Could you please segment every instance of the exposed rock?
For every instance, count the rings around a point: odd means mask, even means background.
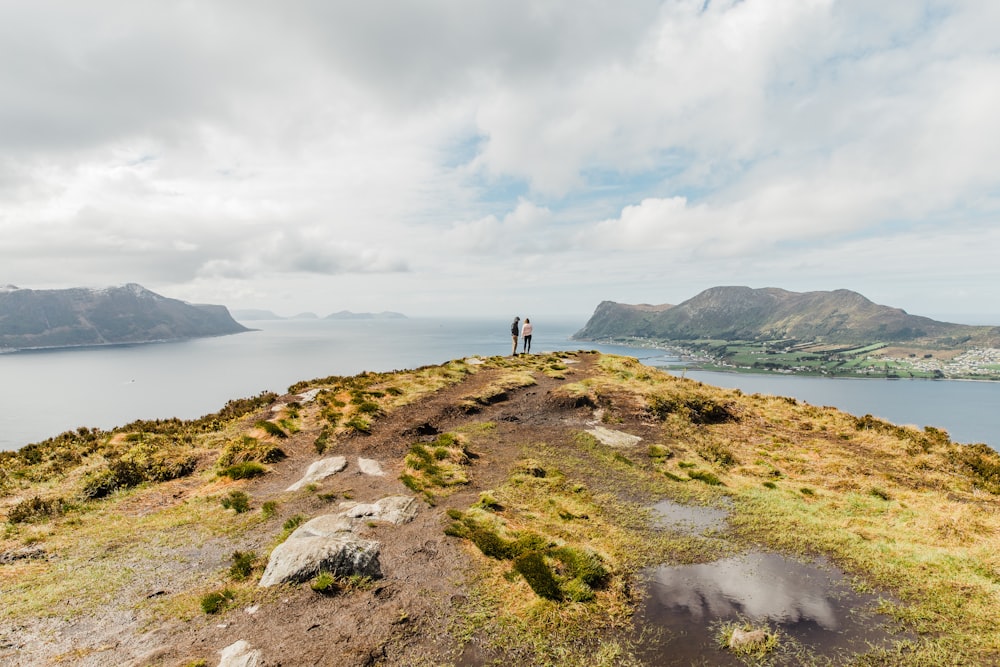
[[[321,390],[318,388],[312,389],[301,394],[298,394],[298,398],[299,398],[301,402],[311,402],[315,400]]]
[[[248,642],[244,640],[240,640],[221,650],[221,658],[218,667],[257,667],[262,664],[261,653],[259,649],[252,649]]]
[[[364,518],[369,520],[386,522],[398,525],[411,521],[417,514],[418,504],[415,498],[404,496],[389,496],[374,503],[362,504],[353,504],[345,503],[340,506],[345,509],[340,515],[356,519]]]
[[[0,564],[12,563],[19,560],[43,559],[48,557],[47,552],[40,547],[34,546],[28,546],[6,551],[0,553]]]
[[[363,539],[349,531],[338,531],[328,535],[319,535],[305,529],[305,525],[295,531],[288,539],[273,550],[267,567],[258,585],[264,587],[289,582],[304,582],[324,571],[337,576],[361,575],[376,578],[382,576],[378,558],[380,546],[378,542]]]
[[[346,503],[341,505],[342,511],[336,514],[317,516],[296,529],[286,541],[274,549],[259,585],[265,587],[287,582],[304,582],[323,571],[339,576],[359,575],[377,578],[382,575],[378,558],[380,543],[362,539],[352,531],[361,519],[386,522],[398,525],[410,521],[416,516],[418,504],[415,498],[404,496],[390,496],[373,503]]]
[[[384,474],[378,461],[372,459],[358,458],[357,463],[361,473],[374,476],[383,476]]]
[[[767,633],[764,629],[760,628],[748,631],[741,628],[735,628],[732,633],[728,644],[729,648],[734,650],[751,648],[762,646],[766,643],[767,637]]]
[[[633,447],[641,441],[641,437],[630,434],[620,431],[613,430],[602,426],[593,426],[585,431],[604,444],[616,448],[628,448]]]
[[[302,479],[287,488],[287,491],[296,491],[311,483],[322,480],[343,470],[347,465],[347,459],[342,456],[338,456],[318,460],[310,465]]]

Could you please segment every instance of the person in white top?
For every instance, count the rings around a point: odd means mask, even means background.
[[[532,334],[533,328],[529,318],[525,318],[524,324],[521,329],[521,336],[523,340],[523,353],[530,353]]]

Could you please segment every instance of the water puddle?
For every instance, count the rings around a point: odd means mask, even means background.
[[[840,663],[873,647],[890,645],[893,638],[885,629],[887,618],[873,611],[879,597],[854,591],[842,572],[825,562],[804,563],[774,553],[752,552],[747,554],[704,564],[654,567],[645,573],[645,601],[636,615],[636,629],[653,638],[640,640],[642,658],[658,665],[742,665],[738,658],[718,645],[717,630],[723,622],[748,622],[778,634],[779,644],[763,664],[792,665],[813,661]]]
[[[683,504],[664,499],[652,506],[653,514],[653,524],[655,528],[667,529],[690,534],[702,534],[708,532],[724,531],[727,527],[726,520],[728,514],[726,510],[703,506]]]

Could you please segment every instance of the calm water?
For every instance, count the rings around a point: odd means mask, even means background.
[[[439,363],[472,355],[510,354],[507,317],[500,321],[423,319],[342,321],[270,321],[246,323],[260,330],[231,336],[172,343],[23,353],[0,355],[0,449],[14,449],[80,426],[111,428],[137,419],[192,418],[218,410],[227,400],[268,391],[282,393],[296,381],[331,375],[352,375],[364,370],[387,371]],[[858,380],[736,375],[688,371],[676,367],[670,372],[741,390],[794,396],[815,404],[836,406],[858,414],[870,413],[893,422],[944,427],[956,440],[1000,445],[1000,383]],[[533,352],[584,348],[634,356],[653,366],[678,363],[673,359],[655,351],[572,341],[568,337],[582,326],[583,321],[537,322],[533,341]]]

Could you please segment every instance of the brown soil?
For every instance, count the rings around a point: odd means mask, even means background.
[[[560,443],[594,419],[594,406],[552,399],[550,392],[563,383],[580,381],[591,373],[592,356],[583,354],[560,381],[535,372],[537,385],[508,391],[505,399],[470,414],[457,407],[460,401],[496,379],[504,371],[485,367],[461,382],[375,420],[370,434],[340,438],[329,446],[330,454],[348,457],[348,469],[320,483],[316,493],[288,494],[284,489],[301,478],[308,465],[319,458],[314,448],[319,426],[299,432],[281,444],[289,458],[270,466],[269,474],[242,487],[257,506],[270,499],[279,500],[279,513],[254,533],[192,545],[186,553],[134,567],[130,583],[118,595],[118,608],[70,621],[40,620],[29,628],[0,624],[0,663],[15,665],[62,664],[87,665],[218,665],[219,650],[241,639],[262,652],[263,665],[372,665],[461,664],[463,647],[452,641],[448,628],[466,594],[472,563],[463,541],[444,535],[448,507],[467,508],[481,493],[506,479],[514,462],[523,456],[523,445],[533,442]],[[306,585],[277,587],[258,594],[258,608],[241,606],[222,613],[163,623],[135,610],[146,598],[155,600],[197,587],[199,581],[223,583],[233,550],[252,550],[265,555],[286,518],[298,514],[308,517],[337,511],[337,502],[319,498],[327,493],[365,503],[393,494],[414,495],[399,480],[405,455],[414,441],[433,441],[435,434],[486,420],[497,425],[488,447],[475,447],[477,455],[469,471],[470,483],[435,506],[423,504],[414,522],[399,526],[376,524],[361,529],[364,537],[380,541],[383,578],[366,587],[323,596]],[[135,516],[160,510],[194,496],[220,492],[193,478],[164,484],[128,499],[126,513]],[[624,412],[617,428],[643,435],[642,412]],[[357,456],[379,460],[385,475],[381,477],[360,474],[356,462]]]

